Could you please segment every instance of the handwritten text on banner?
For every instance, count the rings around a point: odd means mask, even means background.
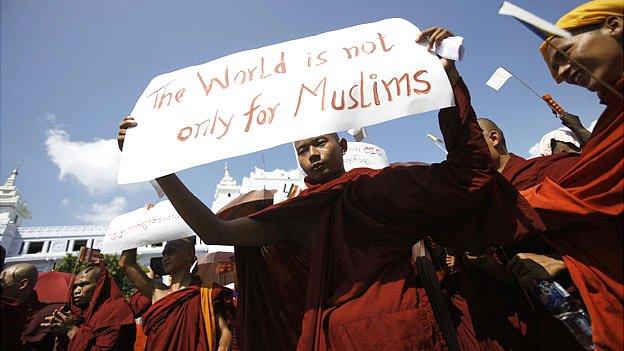
[[[102,253],[114,253],[118,254],[124,250],[192,236],[195,234],[179,215],[168,200],[157,203],[151,210],[145,207],[120,215],[112,220],[108,227],[103,241],[102,248]]]
[[[139,126],[128,131],[118,181],[123,184],[148,180],[194,166],[262,150],[296,140],[331,132],[375,124],[412,114],[453,106],[452,90],[439,59],[414,41],[420,29],[404,19],[388,19],[306,38],[237,53],[200,65],[161,75],[152,80],[131,111]]]

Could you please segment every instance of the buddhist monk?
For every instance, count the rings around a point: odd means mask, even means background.
[[[525,197],[538,212],[550,231],[544,237],[562,256],[574,282],[580,293],[591,317],[593,340],[597,348],[608,350],[622,349],[624,330],[623,242],[624,178],[624,122],[622,92],[623,79],[622,74],[623,50],[622,45],[624,22],[624,3],[620,0],[599,0],[589,2],[572,10],[561,18],[555,25],[571,32],[570,38],[551,37],[540,47],[548,68],[556,81],[577,85],[597,94],[606,108],[599,118],[577,162],[563,175],[556,179],[548,177],[537,185],[522,192]]]
[[[427,233],[442,243],[475,248],[505,240],[490,230],[497,227],[497,233],[540,225],[528,205],[494,169],[466,87],[452,61],[441,59],[453,89],[456,106],[439,111],[439,121],[449,152],[447,161],[431,165],[398,165],[380,170],[360,169],[345,172],[342,158],[348,147],[346,141],[335,134],[326,134],[294,142],[299,164],[306,174],[307,189],[298,196],[247,217],[230,220],[220,220],[173,174],[156,179],[178,212],[205,243],[231,245],[250,250],[237,265],[240,288],[239,312],[246,318],[237,332],[240,336],[239,345],[244,350],[262,349],[299,350],[442,350],[454,343],[444,338],[427,297],[410,264],[412,246]],[[280,266],[268,261],[263,265],[253,258],[274,247],[285,248],[280,259],[292,265]],[[423,32],[419,40],[431,46],[452,35],[448,31],[435,29]],[[137,124],[128,117],[120,124],[119,145],[123,146],[124,130]],[[261,280],[275,273],[273,280]],[[483,215],[491,211],[497,216]]]
[[[1,333],[0,342],[3,350],[22,350],[26,349],[22,342],[21,336],[26,328],[32,313],[35,308],[40,308],[34,289],[38,277],[38,273],[37,269],[34,265],[26,263],[20,263],[8,267],[0,273],[0,282],[2,286],[1,306],[2,316],[0,320],[1,326]]]
[[[151,305],[142,315],[142,328],[147,337],[145,349],[154,351],[165,350],[211,350],[228,351],[233,336],[228,325],[228,312],[225,305],[227,291],[215,285],[209,288],[202,287],[201,282],[191,274],[191,269],[196,260],[194,242],[192,237],[167,242],[163,251],[163,265],[165,272],[171,276],[171,284],[168,286],[157,280],[150,279],[136,261],[136,249],[127,250],[122,253],[119,264],[141,294],[151,300]]]
[[[534,280],[550,280],[555,278],[567,282],[567,272],[561,258],[553,248],[538,237],[534,236],[520,240],[504,247],[492,247],[487,254],[478,257],[466,256],[460,269],[462,280],[468,299],[478,339],[483,349],[548,350],[561,347],[569,350],[582,349],[568,330],[548,313],[539,302],[522,289],[530,286]],[[533,186],[547,176],[557,178],[572,166],[578,158],[570,154],[536,158],[527,160],[508,151],[504,132],[491,119],[479,118],[478,122],[482,129],[495,166],[501,174],[520,190]],[[509,260],[509,269],[505,266]]]
[[[61,348],[66,345],[68,351],[97,350],[132,350],[135,338],[135,324],[133,315],[121,291],[103,263],[97,265],[91,265],[77,274],[68,298],[69,311],[61,310],[55,310],[42,325],[49,328],[59,336],[57,343]]]

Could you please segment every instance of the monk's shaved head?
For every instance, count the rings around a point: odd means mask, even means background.
[[[476,120],[483,131],[483,135],[493,161],[495,166],[500,173],[503,170],[510,157],[510,155],[507,149],[504,133],[495,122],[487,118],[479,118]]]
[[[169,243],[173,244],[182,248],[190,254],[194,256],[195,254],[195,236],[190,236],[192,237],[187,237],[179,239],[178,239],[168,242],[169,245]]]
[[[196,262],[195,243],[196,236],[192,236],[166,242],[167,243],[163,251],[163,258],[162,262],[164,270],[168,274],[173,275],[181,273],[189,274],[191,266]]]
[[[78,273],[77,276],[81,276],[93,277],[96,281],[99,277],[100,271],[99,266],[92,265],[85,268]]]
[[[19,263],[8,267],[0,273],[0,280],[2,281],[3,289],[3,295],[25,301],[29,298],[37,282],[38,276],[38,270],[33,264],[25,263]]]
[[[502,147],[505,152],[507,152],[507,148],[504,133],[497,124],[493,121],[487,118],[482,118],[477,119],[479,125],[483,131],[486,137],[492,132],[496,132],[500,139],[499,143],[500,147]]]
[[[35,265],[27,263],[18,263],[7,268],[7,271],[12,269],[12,273],[15,279],[22,279],[26,278],[34,285],[36,284],[38,277],[38,271]]]

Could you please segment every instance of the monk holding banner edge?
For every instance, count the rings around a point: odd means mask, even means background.
[[[449,151],[448,160],[439,164],[391,166],[381,170],[359,169],[345,172],[341,157],[348,144],[334,133],[294,142],[299,162],[306,175],[307,188],[298,196],[249,216],[226,221],[218,218],[172,174],[156,179],[178,212],[206,244],[234,245],[244,250],[256,247],[287,247],[285,255],[302,254],[307,279],[303,289],[303,301],[288,303],[288,310],[274,304],[262,311],[267,314],[254,313],[268,298],[252,291],[247,296],[244,290],[265,290],[274,294],[269,282],[252,279],[263,274],[260,265],[248,265],[244,270],[250,280],[242,281],[239,311],[251,310],[243,316],[259,323],[241,322],[239,346],[244,350],[264,348],[310,350],[377,350],[386,348],[440,350],[448,348],[423,288],[418,282],[410,263],[412,246],[427,233],[444,244],[477,250],[488,245],[512,240],[520,226],[526,231],[541,229],[541,222],[514,189],[495,170],[471,105],[468,92],[452,61],[441,59],[454,91],[456,106],[440,110],[440,126]],[[442,28],[423,31],[419,39],[433,44],[453,35]],[[132,118],[126,118],[120,125],[118,141],[122,147],[126,129],[137,125]],[[296,316],[301,323],[283,323],[290,316]],[[265,266],[271,274],[270,262]],[[256,285],[244,287],[253,281]]]

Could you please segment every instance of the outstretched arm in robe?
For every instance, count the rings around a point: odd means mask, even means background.
[[[258,221],[247,218],[243,218],[225,221],[221,220],[200,200],[189,190],[174,173],[157,179],[158,183],[182,218],[206,244],[213,244],[243,246],[256,246],[274,244],[284,241],[285,235],[278,225],[271,223]],[[118,145],[123,152],[126,129],[138,126],[132,117],[127,117],[119,124]]]

